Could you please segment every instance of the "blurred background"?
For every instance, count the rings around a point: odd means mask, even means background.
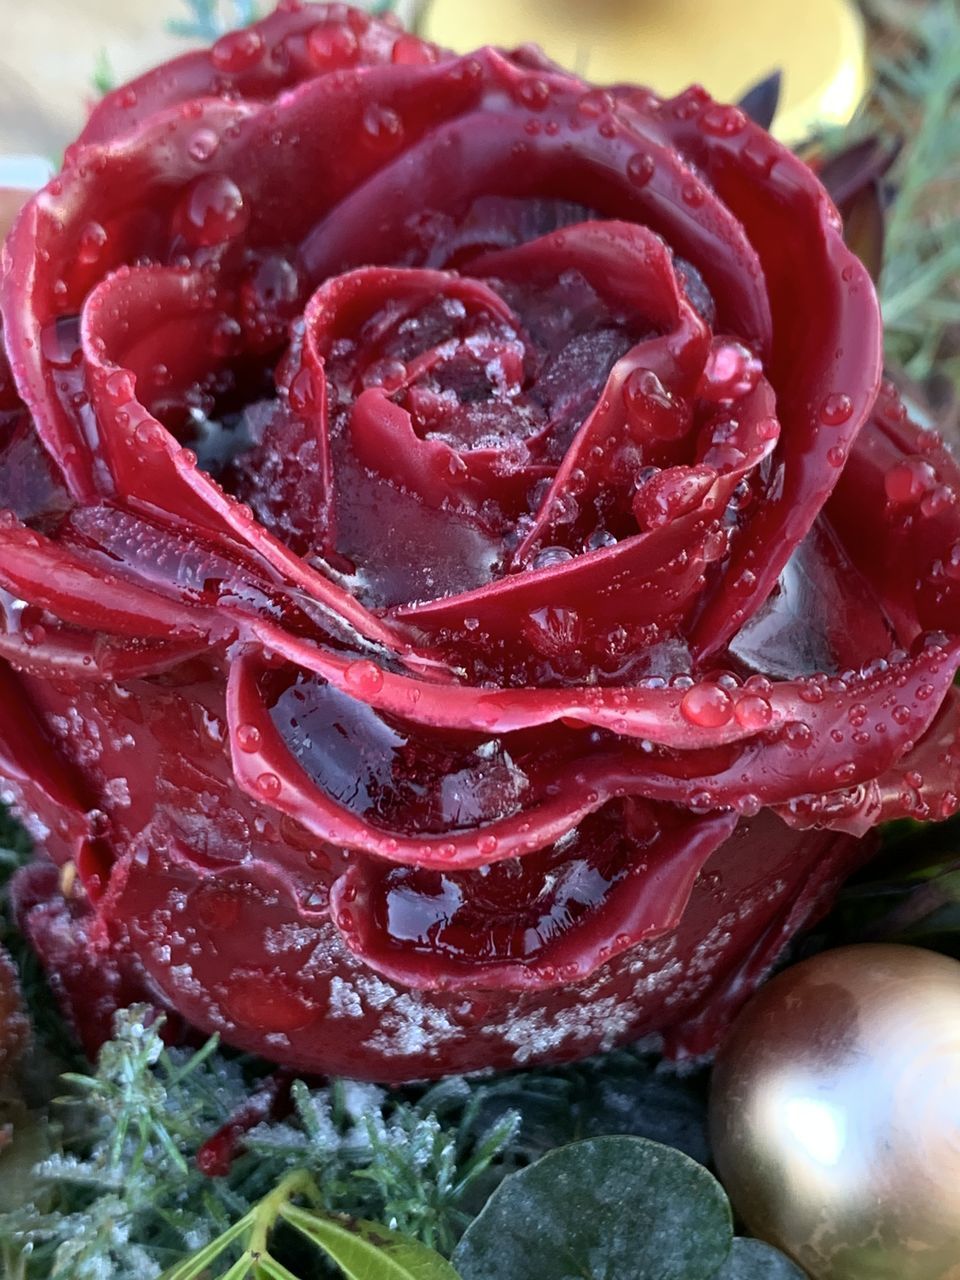
[[[555,60],[598,82],[646,81],[662,93],[672,93],[699,78],[717,98],[735,100],[752,84],[778,66],[784,71],[779,127],[784,134],[799,137],[812,121],[843,124],[862,98],[867,78],[863,24],[856,4],[840,0],[724,0],[488,0],[400,0],[396,4],[368,3],[370,9],[393,8],[408,24],[413,19],[438,43],[465,50],[486,43],[515,44],[539,40]],[[272,6],[269,0],[138,0],[35,0],[6,24],[0,62],[0,151],[57,153],[79,129],[88,100],[108,81],[122,81],[191,45],[211,38],[217,27],[240,25]]]

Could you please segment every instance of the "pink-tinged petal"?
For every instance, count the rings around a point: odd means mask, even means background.
[[[347,947],[376,972],[411,988],[435,991],[496,987],[503,990],[536,991],[587,978],[601,966],[643,940],[676,929],[704,863],[732,833],[737,820],[734,814],[700,818],[640,803],[586,821],[572,838],[523,859],[522,864],[502,863],[479,872],[446,872],[388,866],[360,857],[332,887],[330,899],[332,917]]]

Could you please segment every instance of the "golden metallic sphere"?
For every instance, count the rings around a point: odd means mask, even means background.
[[[790,1254],[816,1280],[960,1280],[960,962],[906,945],[861,945],[826,952],[786,970],[761,989],[737,1021],[718,1058],[712,1084],[711,1129],[718,1170],[733,1204],[752,1232]]]

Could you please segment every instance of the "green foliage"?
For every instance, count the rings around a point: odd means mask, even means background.
[[[784,1256],[772,1247],[754,1239],[735,1238],[726,1262],[711,1280],[804,1280],[804,1273]]]
[[[245,1216],[209,1244],[165,1272],[161,1280],[207,1280],[210,1264],[223,1262],[223,1254],[243,1250],[223,1274],[226,1280],[297,1280],[291,1271],[270,1252],[270,1236],[277,1224],[287,1224],[329,1258],[349,1280],[460,1280],[445,1260],[420,1243],[390,1231],[380,1225],[325,1212],[317,1208],[323,1196],[307,1172],[297,1171],[289,1175]],[[297,1198],[306,1198],[313,1206],[307,1210],[292,1203]]]
[[[74,1096],[58,1100],[64,1119],[50,1125],[39,1115],[16,1130],[10,1156],[26,1144],[33,1155],[43,1154],[19,1206],[0,1216],[0,1247],[26,1280],[150,1280],[188,1254],[216,1245],[238,1268],[249,1243],[249,1228],[273,1224],[279,1209],[276,1197],[293,1171],[310,1182],[317,1211],[385,1222],[389,1230],[450,1250],[469,1217],[461,1205],[516,1133],[516,1117],[503,1111],[492,1124],[479,1124],[468,1086],[461,1081],[408,1102],[371,1086],[339,1081],[323,1089],[294,1084],[292,1115],[284,1122],[260,1124],[225,1178],[207,1178],[195,1165],[198,1148],[246,1103],[266,1065],[223,1053],[214,1039],[196,1053],[166,1049],[161,1038],[162,1022],[142,1006],[117,1015],[116,1037],[103,1048],[94,1074],[69,1074]],[[283,1237],[274,1263],[281,1268],[299,1255]],[[431,1108],[434,1100],[449,1113],[443,1125]],[[43,1138],[39,1153],[29,1138]]]
[[[938,824],[921,824],[911,821],[893,824],[885,831],[882,853],[846,885],[834,909],[817,933],[827,946],[858,942],[893,942],[927,946],[960,958],[960,816]]]
[[[117,80],[106,49],[100,49],[98,53],[93,74],[91,78],[91,86],[100,97],[114,89],[117,85]]]
[[[706,1169],[674,1149],[641,1138],[611,1136],[574,1143],[560,1148],[504,1180],[466,1232],[452,1258],[463,1280],[606,1280],[789,1280],[801,1274],[774,1250],[752,1242],[734,1242],[731,1210],[721,1186]]]
[[[936,371],[947,374],[960,387],[960,357],[944,349],[950,333],[960,322],[960,214],[955,196],[960,180],[960,4],[955,0],[942,0],[921,6],[870,0],[868,11],[892,24],[901,36],[896,54],[875,59],[876,84],[873,116],[898,128],[907,142],[893,176],[896,193],[887,219],[885,263],[881,283],[888,358],[921,381]]]
[[[213,41],[229,30],[249,25],[260,16],[257,0],[232,0],[222,3],[218,0],[182,0],[191,15],[188,19],[168,21],[168,30],[173,34],[187,38]]]

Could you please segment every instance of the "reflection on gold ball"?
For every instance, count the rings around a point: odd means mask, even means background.
[[[753,1233],[786,1251],[817,1280],[960,1280],[960,962],[905,945],[862,945],[830,951],[788,969],[762,988],[736,1023],[717,1060],[712,1086],[711,1127],[718,1170],[732,1202]]]

